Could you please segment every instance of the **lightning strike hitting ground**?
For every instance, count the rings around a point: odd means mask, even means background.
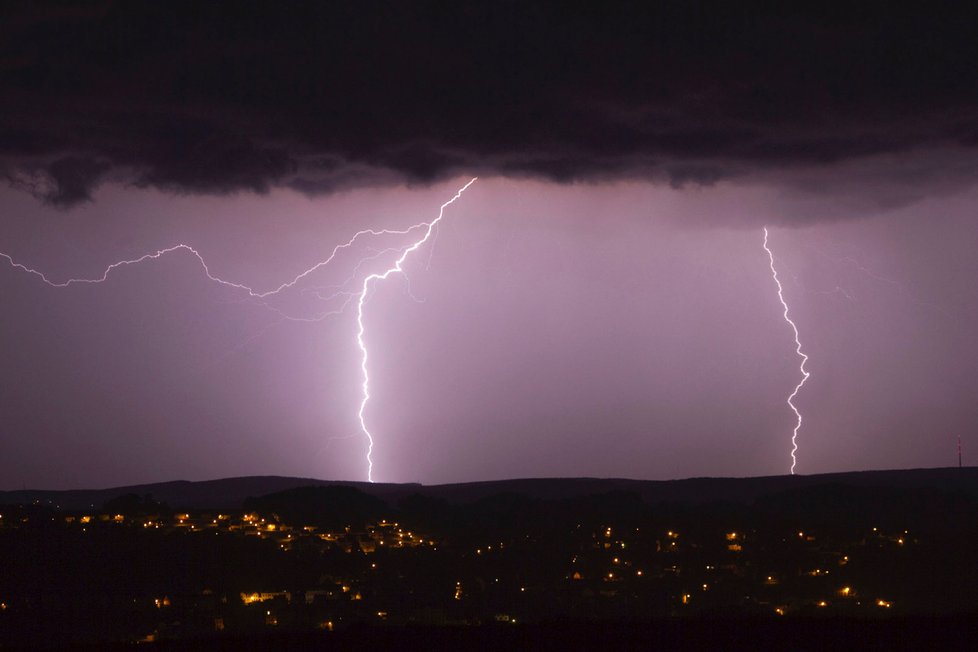
[[[405,249],[392,266],[383,272],[371,274],[365,277],[359,297],[357,311],[357,343],[361,351],[362,391],[363,396],[358,413],[361,428],[368,441],[368,446],[366,455],[368,470],[367,476],[369,482],[373,482],[372,472],[373,468],[372,456],[374,440],[365,422],[364,413],[370,398],[369,390],[368,355],[367,349],[364,339],[365,328],[363,318],[363,310],[367,295],[372,282],[385,280],[394,273],[403,273],[402,265],[409,255],[430,239],[436,226],[442,219],[446,208],[460,198],[463,192],[471,186],[478,178],[473,178],[457,191],[455,195],[441,206],[437,217],[428,223],[419,223],[409,228],[426,227],[423,236]]]
[[[364,412],[370,397],[363,311],[369,289],[374,281],[384,280],[394,273],[403,273],[402,265],[410,254],[430,239],[447,206],[455,202],[477,179],[473,178],[441,206],[437,217],[429,222],[419,222],[401,230],[389,229],[364,229],[356,233],[345,242],[334,247],[329,256],[274,289],[261,292],[243,284],[225,280],[213,274],[202,255],[192,246],[182,243],[131,259],[118,261],[107,266],[97,278],[70,278],[60,282],[49,279],[44,273],[16,261],[8,254],[0,251],[0,258],[5,258],[12,267],[38,277],[47,285],[57,288],[64,288],[74,284],[103,284],[112,272],[118,268],[160,259],[165,255],[180,251],[187,251],[196,258],[209,280],[233,289],[245,291],[251,298],[262,300],[294,287],[303,279],[332,262],[340,251],[352,247],[361,236],[407,235],[416,230],[423,230],[423,235],[410,245],[376,251],[358,261],[349,277],[331,294],[323,296],[316,288],[312,292],[318,299],[327,300],[343,296],[347,297],[339,309],[323,312],[310,318],[292,317],[262,301],[263,306],[278,313],[284,320],[312,322],[342,312],[357,297],[357,343],[361,351],[361,362],[363,398],[358,411],[358,417],[362,431],[368,441],[367,459],[368,480],[372,482],[372,454],[374,441],[364,421]],[[398,251],[400,255],[391,267],[381,273],[373,273],[365,277],[359,293],[341,289],[353,280],[363,264],[384,254]]]
[[[783,289],[775,267],[773,254],[768,245],[768,231],[766,226],[763,230],[763,247],[768,255],[772,276],[777,286],[778,297],[783,307],[783,318],[790,326],[793,331],[797,355],[802,359],[799,368],[802,375],[801,379],[787,399],[787,403],[798,418],[791,439],[792,445],[790,474],[794,474],[797,461],[796,454],[798,449],[797,440],[798,432],[802,424],[802,416],[793,401],[811,374],[805,368],[805,364],[808,360],[808,356],[803,353],[796,324],[789,318],[789,309],[783,295]]]

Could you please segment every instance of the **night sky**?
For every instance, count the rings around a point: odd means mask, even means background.
[[[362,229],[400,229],[433,219],[464,183],[479,177],[446,211],[431,239],[405,260],[405,273],[372,285],[363,309],[371,394],[364,416],[375,439],[373,480],[436,483],[521,477],[590,476],[656,479],[787,474],[795,417],[785,400],[802,375],[762,243],[764,226],[811,376],[794,401],[805,418],[798,437],[797,473],[956,465],[959,435],[966,465],[978,458],[978,254],[978,43],[968,14],[945,4],[740,2],[600,3],[580,12],[544,2],[336,2],[284,8],[278,3],[3,3],[0,16],[0,252],[51,279],[100,278],[108,265],[183,243],[201,253],[213,275],[266,293],[297,277]],[[199,261],[185,249],[111,271],[104,283],[54,288],[0,257],[0,489],[89,487],[248,475],[282,475],[361,480],[367,478],[366,441],[357,419],[361,380],[356,298],[366,275],[384,272],[421,233],[362,237],[294,287],[262,300],[208,279]]]

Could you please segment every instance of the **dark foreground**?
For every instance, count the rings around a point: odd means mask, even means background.
[[[282,650],[627,650],[809,650],[854,649],[871,651],[916,650],[972,650],[978,635],[978,613],[950,617],[898,617],[886,619],[810,618],[780,620],[727,618],[674,619],[642,623],[610,623],[550,622],[527,625],[464,627],[387,627],[357,626],[341,632],[303,633],[269,633],[246,636],[208,636],[187,640],[132,644],[100,644],[59,646],[55,649],[88,650],[213,650],[217,651]],[[19,646],[0,646],[4,649],[19,649]],[[23,648],[38,649],[32,644]]]
[[[39,499],[0,505],[0,649],[401,649],[629,649],[824,649],[837,646],[867,649],[968,649],[978,630],[978,474],[971,468],[787,480],[698,481],[694,497],[686,483],[611,485],[596,481],[520,481],[500,486],[462,486],[430,492],[411,486],[382,497],[348,485],[302,486],[239,500],[218,509],[168,505],[146,494],[127,493],[85,508]]]

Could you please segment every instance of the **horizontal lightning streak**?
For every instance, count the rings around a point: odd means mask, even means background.
[[[76,284],[100,284],[106,282],[110,274],[118,268],[137,264],[152,260],[157,260],[168,254],[184,250],[196,258],[208,279],[229,288],[245,291],[251,298],[262,300],[275,295],[293,287],[309,275],[331,263],[340,251],[350,248],[363,236],[405,235],[428,224],[423,222],[403,229],[364,229],[357,232],[345,242],[335,246],[327,258],[315,264],[288,281],[271,290],[260,292],[247,285],[226,280],[213,274],[203,256],[198,250],[190,245],[182,243],[134,258],[115,262],[107,266],[100,276],[92,278],[70,278],[64,281],[54,281],[42,272],[18,262],[8,254],[0,251],[0,258],[6,259],[11,266],[38,277],[47,285],[57,288],[63,288]],[[259,304],[288,321],[307,322],[315,322],[340,313],[350,304],[347,300],[338,311],[327,311],[312,317],[300,317],[289,315],[277,308],[263,301]],[[365,259],[370,260],[386,253],[400,250],[400,248],[389,248]],[[350,282],[365,260],[359,260],[352,275],[343,284]],[[341,291],[330,297],[320,297],[327,300],[347,293]],[[351,297],[357,293],[350,292]]]
[[[365,327],[363,319],[365,301],[372,282],[385,280],[394,273],[403,273],[403,264],[409,255],[429,240],[435,227],[443,218],[445,209],[461,197],[462,193],[470,187],[478,177],[472,179],[457,191],[453,197],[440,206],[438,216],[430,222],[421,222],[410,227],[408,231],[418,228],[425,228],[423,236],[405,249],[391,267],[383,272],[370,274],[364,278],[361,291],[359,295],[357,310],[357,322],[358,328],[356,339],[361,352],[362,392],[363,396],[358,413],[358,417],[363,434],[367,437],[368,446],[366,456],[368,470],[367,475],[368,482],[373,482],[373,466],[372,455],[374,444],[374,439],[366,424],[364,417],[365,410],[370,398],[369,388],[368,353],[364,339]]]
[[[809,358],[802,350],[802,346],[800,342],[798,328],[789,316],[789,309],[783,294],[783,289],[775,267],[773,254],[768,245],[768,230],[765,226],[763,230],[763,247],[768,254],[771,273],[777,287],[778,296],[783,308],[783,318],[790,326],[793,332],[797,355],[802,359],[799,368],[802,375],[801,379],[787,399],[787,403],[798,418],[791,437],[792,447],[791,454],[792,462],[789,473],[794,474],[797,461],[796,454],[798,449],[797,438],[799,430],[802,425],[802,416],[793,401],[811,374],[804,367]]]
[[[359,231],[345,242],[335,246],[328,257],[302,272],[291,280],[282,284],[275,289],[262,292],[257,291],[247,285],[225,280],[213,274],[202,255],[192,246],[182,243],[150,253],[145,254],[137,258],[119,261],[108,265],[99,277],[91,278],[71,278],[61,282],[52,281],[42,272],[15,261],[10,255],[0,252],[0,257],[4,258],[14,267],[41,278],[43,282],[53,287],[61,288],[76,284],[97,284],[105,282],[111,272],[120,267],[137,264],[150,260],[156,260],[167,254],[182,250],[190,253],[197,259],[209,280],[236,289],[246,291],[251,297],[262,299],[275,295],[294,286],[301,280],[332,262],[340,251],[352,247],[360,237],[367,235],[377,236],[386,235],[406,235],[428,223],[419,223],[402,230],[384,229],[380,230],[366,229]]]

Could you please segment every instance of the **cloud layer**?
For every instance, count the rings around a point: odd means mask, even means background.
[[[70,206],[89,199],[98,184],[111,180],[183,193],[265,192],[281,185],[312,194],[361,185],[433,182],[455,174],[493,174],[567,182],[641,178],[679,185],[727,180],[762,180],[847,189],[864,176],[871,187],[918,185],[923,189],[973,178],[978,131],[978,45],[964,11],[931,3],[896,9],[888,2],[807,4],[702,2],[604,3],[576,12],[556,3],[322,2],[305,7],[187,2],[36,6],[30,3],[4,5],[0,22],[0,171],[10,183],[53,205]]]

